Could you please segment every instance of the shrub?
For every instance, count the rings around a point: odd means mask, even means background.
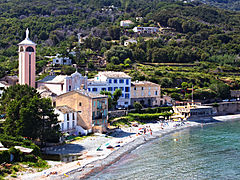
[[[143,106],[140,104],[142,103],[136,102],[135,101],[134,105],[133,105],[136,111],[136,112],[140,112],[142,110]]]
[[[0,154],[0,163],[9,162],[10,162],[10,155],[9,151],[1,151]]]
[[[33,154],[39,156],[41,154],[40,149],[40,148],[29,140],[27,140],[20,136],[16,137],[9,136],[4,134],[1,134],[0,137],[0,141],[4,146],[4,147],[8,148],[16,146],[22,146],[24,147],[33,149]]]

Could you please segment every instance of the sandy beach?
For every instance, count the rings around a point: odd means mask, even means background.
[[[101,135],[87,137],[86,139],[75,141],[69,144],[48,149],[48,153],[71,154],[81,154],[78,160],[71,162],[67,163],[59,162],[48,162],[52,167],[44,171],[30,174],[29,173],[18,177],[20,179],[80,179],[85,177],[92,173],[97,172],[117,161],[123,156],[142,144],[147,143],[145,142],[168,134],[177,131],[190,127],[205,125],[200,122],[203,120],[208,123],[206,124],[227,121],[240,120],[240,115],[230,115],[228,116],[219,116],[208,118],[202,118],[198,120],[194,121],[188,121],[183,124],[179,122],[157,123],[150,123],[136,127],[122,127],[121,129],[117,129],[111,136],[105,137]],[[138,135],[140,128],[146,128],[146,134],[142,133],[142,135]]]

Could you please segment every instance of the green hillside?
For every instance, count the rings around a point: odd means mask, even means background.
[[[240,11],[240,1],[238,0],[198,0],[200,1],[208,4],[211,5],[222,8],[231,10]]]
[[[214,82],[223,82],[233,89],[237,89],[240,60],[239,56],[240,52],[240,13],[237,12],[220,9],[197,2],[187,3],[171,1],[151,0],[102,0],[98,1],[92,0],[71,0],[67,1],[59,0],[55,1],[25,0],[0,0],[0,53],[0,77],[6,74],[17,74],[18,69],[17,52],[17,45],[21,40],[25,38],[25,31],[27,27],[30,29],[30,38],[37,43],[37,70],[39,73],[47,63],[46,55],[54,55],[58,53],[68,56],[78,65],[79,69],[83,74],[87,69],[89,77],[93,75],[99,70],[112,70],[127,71],[136,79],[146,79],[160,84],[168,88],[179,86],[183,82],[191,83],[201,88],[207,88]],[[146,26],[159,27],[159,25],[164,28],[169,27],[168,31],[155,34],[142,34],[134,33],[132,29],[135,26]],[[129,20],[135,23],[131,26],[126,28],[119,28],[120,20]],[[130,45],[127,48],[122,45],[125,39],[135,38],[139,43]],[[68,67],[62,67],[55,72],[70,73],[75,69]],[[79,45],[78,41],[80,37],[84,37],[83,43]],[[177,68],[170,66],[169,69],[166,63],[175,64]],[[69,54],[69,52],[75,52],[76,56]],[[143,17],[138,19],[135,17]],[[189,66],[193,68],[185,68]]]

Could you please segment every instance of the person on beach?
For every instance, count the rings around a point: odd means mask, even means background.
[[[145,135],[144,137],[143,135],[144,141],[146,141]]]

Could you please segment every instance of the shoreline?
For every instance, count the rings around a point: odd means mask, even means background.
[[[72,174],[73,176],[65,178],[68,179],[81,179],[88,178],[89,176],[97,173],[120,160],[123,156],[131,152],[142,145],[147,143],[158,138],[160,138],[175,132],[181,131],[188,128],[201,126],[201,121],[202,123],[203,119],[208,121],[205,121],[204,126],[207,125],[224,122],[231,122],[240,120],[240,114],[235,114],[237,115],[231,115],[217,116],[206,118],[197,119],[193,120],[196,122],[190,121],[186,121],[193,124],[189,124],[189,126],[182,126],[175,129],[171,129],[167,131],[163,132],[159,131],[154,132],[153,136],[147,135],[146,141],[142,141],[139,139],[143,139],[141,136],[135,139],[134,141],[130,142],[122,147],[121,148],[123,152],[117,155],[119,149],[113,152],[103,159],[97,160],[92,162],[91,164],[98,163],[94,167],[87,169],[86,167],[85,171],[87,172],[85,172],[81,170],[81,172],[77,171]],[[136,143],[131,147],[124,151],[124,148],[126,148],[130,146],[129,144],[135,142],[136,140],[141,141]],[[111,160],[112,156],[116,156],[115,158]],[[106,163],[102,162],[100,161],[107,161]],[[80,174],[78,176],[77,172],[78,173]]]
[[[220,122],[235,121],[240,120],[240,114],[235,115],[219,116],[212,117],[201,118],[188,121],[182,126],[175,127],[175,125],[180,122],[171,122],[168,126],[163,129],[160,123],[149,123],[144,125],[149,125],[153,129],[152,134],[141,135],[137,136],[136,134],[132,134],[128,136],[119,138],[114,136],[110,141],[114,140],[123,141],[125,143],[118,148],[116,148],[112,151],[107,150],[107,148],[103,151],[100,152],[95,149],[87,152],[95,154],[95,158],[89,159],[87,155],[84,160],[80,161],[76,161],[69,163],[61,163],[61,170],[57,169],[57,166],[46,170],[45,172],[40,172],[36,174],[32,174],[26,177],[18,177],[21,179],[28,179],[32,176],[35,179],[84,179],[90,176],[99,172],[100,171],[116,162],[124,156],[137,148],[142,145],[155,139],[160,138],[169,134],[193,127],[198,127],[202,125],[207,125],[214,124]],[[56,175],[46,175],[51,171],[55,171],[60,172]],[[79,162],[81,162],[81,166],[78,165]],[[202,124],[203,119],[205,123]]]

